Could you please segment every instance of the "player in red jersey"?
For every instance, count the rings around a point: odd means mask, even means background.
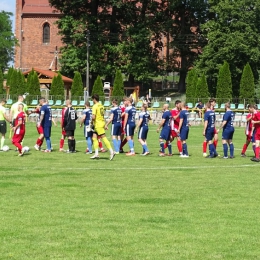
[[[214,130],[214,135],[213,144],[216,150],[217,147],[218,141],[218,133],[216,127]],[[209,101],[209,102],[211,106],[210,108],[214,113],[216,104],[216,100],[215,98],[211,98]],[[203,156],[206,157],[207,155],[207,143],[204,139],[203,146]]]
[[[250,144],[251,141],[255,141],[253,140],[252,139],[252,132],[253,134],[252,129],[253,131],[252,120],[253,115],[254,114],[250,113],[250,109],[251,105],[248,106],[249,113],[246,117],[246,126],[245,130],[246,140],[245,144],[243,146],[241,154],[241,157],[246,157],[246,154],[245,154],[249,144]]]
[[[125,113],[126,105],[126,97],[123,98],[123,103],[124,104],[120,105],[120,108],[122,112],[122,121],[121,134],[121,138],[120,153],[124,153],[123,148],[124,146],[127,142],[127,138],[125,138],[125,131],[123,126],[124,126]]]
[[[260,146],[259,148],[260,140],[260,112],[256,110],[256,107],[252,105],[249,106],[250,113],[252,113],[253,114],[252,119],[252,125],[255,130],[254,136],[255,142],[255,157],[251,158],[251,161],[260,162],[259,154],[260,152]]]
[[[63,152],[64,143],[66,136],[66,132],[63,127],[64,120],[64,116],[67,109],[67,107],[64,107],[61,112],[61,124],[62,130],[60,142],[60,147],[59,151],[62,152]]]
[[[35,110],[31,111],[34,113],[39,114],[38,119],[37,117],[36,128],[39,135],[38,140],[37,138],[36,143],[34,147],[34,148],[39,151],[40,150],[44,140],[43,128],[40,124],[39,121],[40,123],[40,106],[38,105]]]
[[[13,129],[14,133],[12,140],[12,143],[17,147],[19,152],[18,156],[22,156],[24,153],[25,152],[21,144],[25,134],[25,123],[26,115],[24,111],[23,113],[23,108],[24,108],[23,104],[19,104],[18,107],[18,114],[15,120]]]
[[[179,125],[180,118],[179,118],[181,102],[180,100],[176,100],[175,103],[175,109],[174,107],[171,111],[171,124],[170,122],[171,130],[171,137],[170,141],[171,143],[174,139],[175,137],[177,140],[177,145],[179,153],[182,154],[182,144],[178,133]],[[167,148],[168,144],[167,141],[164,145],[164,148]]]

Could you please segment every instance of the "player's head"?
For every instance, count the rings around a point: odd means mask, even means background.
[[[4,105],[6,104],[6,100],[4,99],[1,100],[1,105],[5,106]]]
[[[112,105],[115,106],[119,105],[118,104],[118,100],[117,99],[113,99],[112,101]]]
[[[97,94],[93,94],[92,96],[92,100],[95,102],[99,102],[99,95]]]
[[[249,113],[253,113],[254,112],[256,108],[255,104],[250,104],[249,103],[248,108]]]
[[[180,107],[181,101],[180,100],[176,100],[175,103],[175,107],[179,109]]]
[[[211,109],[211,103],[209,102],[208,101],[205,105],[205,107],[207,110]]]
[[[258,105],[256,103],[254,106],[255,111],[256,110],[258,110]]]
[[[24,105],[21,103],[19,103],[18,106],[18,111],[21,112],[23,111]]]
[[[42,104],[46,103],[46,99],[43,97],[42,96],[39,100],[40,105],[44,105]]]
[[[23,102],[24,100],[24,99],[23,95],[19,95],[18,98],[18,102]]]
[[[142,104],[142,109],[143,111],[147,111],[148,105],[145,103]]]
[[[88,108],[90,107],[90,102],[88,101],[85,102],[85,107]]]
[[[228,102],[226,103],[225,104],[225,110],[229,110],[230,108],[230,103]]]
[[[126,98],[125,103],[126,106],[130,106],[132,103],[132,99],[130,98]]]
[[[163,105],[163,110],[165,111],[169,109],[169,103],[168,105],[167,103]]]
[[[67,107],[70,106],[71,106],[71,100],[69,99],[67,99],[66,102],[65,102]]]
[[[214,107],[216,104],[216,99],[215,98],[211,98],[209,101],[209,103],[212,104],[210,105]]]

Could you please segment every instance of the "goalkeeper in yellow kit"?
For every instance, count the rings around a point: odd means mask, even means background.
[[[113,160],[115,154],[112,148],[110,143],[107,138],[105,134],[105,124],[104,113],[104,109],[103,105],[99,103],[99,95],[95,94],[92,97],[94,104],[92,108],[92,122],[94,126],[93,139],[93,144],[95,152],[94,156],[90,157],[92,159],[97,159],[99,158],[98,151],[99,146],[97,138],[97,136],[100,136],[105,144],[107,148],[110,152],[110,160]]]

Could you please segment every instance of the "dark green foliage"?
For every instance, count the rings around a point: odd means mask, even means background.
[[[229,68],[229,64],[225,61],[223,65],[224,66],[221,66],[219,70],[219,74],[217,84],[216,98],[218,99],[218,102],[222,103],[230,101],[232,98],[232,88],[231,73]]]
[[[7,76],[6,80],[7,78],[6,86],[10,86],[10,85],[12,74],[14,70],[13,66],[12,68],[11,66],[8,70]]]
[[[98,97],[104,97],[103,84],[100,76],[98,75],[97,79],[95,80],[94,85],[92,90],[92,94],[90,95],[97,94],[100,96]]]
[[[249,63],[247,63],[244,68],[243,71],[240,83],[240,93],[239,97],[242,103],[244,99],[247,99],[247,102],[250,103],[254,102],[255,93],[255,89],[254,76],[251,67]]]
[[[124,95],[124,84],[122,74],[120,70],[116,70],[116,73],[113,87],[112,96],[118,99],[118,100],[122,100],[122,99]]]
[[[196,92],[198,77],[197,73],[195,69],[193,69],[188,72],[186,80],[186,102],[195,102]]]
[[[29,74],[28,76],[27,87],[27,91],[30,95],[35,96],[40,96],[40,84],[37,72],[32,70]]]
[[[73,82],[71,88],[71,95],[74,96],[83,96],[83,84],[82,80],[81,75],[80,73],[76,71],[74,75]]]
[[[206,101],[205,100],[209,98],[209,94],[207,81],[204,73],[201,77],[200,76],[197,82],[196,91],[196,97],[197,101],[199,99]]]
[[[26,87],[26,93],[27,91],[30,95],[31,84],[34,73],[34,69],[32,67],[32,69],[27,76]]]
[[[0,70],[2,71],[6,68],[7,68],[9,62],[13,60],[14,52],[14,47],[17,42],[17,41],[12,31],[12,23],[11,19],[12,13],[1,11],[0,14]]]
[[[18,71],[14,69],[13,68],[9,82],[9,94],[13,95],[18,94],[18,80],[19,82],[18,76],[19,78]]]
[[[53,77],[51,88],[50,94],[54,96],[57,96],[57,100],[58,99],[64,100],[64,83],[62,79],[62,77],[60,73],[58,73],[58,75]]]
[[[4,93],[3,84],[4,79],[3,74],[1,68],[0,70],[0,94],[3,94]]]
[[[20,95],[25,93],[26,91],[26,85],[25,78],[22,72],[20,71],[18,71],[18,79],[17,92],[18,96],[20,93]]]

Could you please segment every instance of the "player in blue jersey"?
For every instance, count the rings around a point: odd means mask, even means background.
[[[127,138],[128,143],[130,150],[128,153],[125,154],[128,156],[133,156],[135,155],[134,146],[134,142],[133,140],[135,128],[135,119],[136,111],[135,107],[132,106],[132,100],[131,98],[127,98],[126,100],[126,104],[127,106],[125,110],[125,115],[124,124],[125,134]]]
[[[116,154],[120,154],[119,153],[121,142],[121,136],[122,118],[122,111],[120,107],[118,106],[118,102],[115,98],[112,102],[113,107],[111,110],[111,112],[110,117],[105,126],[106,131],[108,129],[108,125],[112,122],[111,133],[112,138],[115,151]]]
[[[50,136],[51,138],[52,117],[52,112],[51,108],[46,99],[42,97],[39,101],[40,105],[41,105],[40,114],[40,119],[38,124],[42,126],[43,130],[44,137],[46,141],[47,149],[43,151],[46,152],[51,152],[51,141]]]
[[[171,121],[171,113],[169,110],[169,106],[168,104],[164,104],[163,107],[163,111],[162,120],[157,129],[157,133],[159,133],[160,129],[162,128],[159,139],[160,147],[160,151],[159,156],[165,157],[164,139],[167,142],[169,154],[167,155],[171,156],[172,154],[172,148],[170,140],[171,134],[171,125],[170,127]]]
[[[87,101],[85,103],[85,108],[82,113],[83,115],[81,119],[80,128],[84,123],[84,135],[86,139],[87,145],[86,154],[92,154],[92,139],[93,133],[92,124],[92,111],[90,107],[90,103],[91,102]]]
[[[223,117],[223,120],[221,125],[217,132],[219,132],[221,128],[223,128],[222,137],[223,150],[224,154],[223,158],[226,159],[228,159],[228,144],[229,146],[230,152],[230,156],[229,158],[233,159],[234,157],[234,146],[232,141],[234,132],[235,130],[233,124],[234,117],[234,113],[230,108],[230,103],[226,103],[225,105],[225,109],[226,111]]]
[[[214,145],[212,141],[213,137],[214,139],[215,129],[215,122],[216,118],[215,116],[215,112],[211,110],[211,105],[208,101],[205,106],[206,107],[206,111],[204,115],[204,123],[203,136],[205,136],[205,142],[208,143],[209,147],[210,155],[207,156],[207,158],[214,158],[218,156]]]
[[[181,111],[179,116],[180,120],[179,124],[178,133],[179,133],[182,144],[182,154],[179,156],[182,158],[187,158],[189,157],[186,140],[188,139],[189,130],[189,126],[188,117],[189,113],[186,108],[185,103],[182,102],[181,105]]]
[[[141,155],[145,156],[149,154],[149,152],[146,141],[149,128],[148,128],[150,117],[150,115],[148,111],[147,110],[148,106],[147,104],[143,104],[141,110],[142,108],[142,112],[139,115],[139,121],[137,125],[136,130],[136,132],[139,127],[138,138],[138,140],[142,146],[143,148],[143,152]]]

